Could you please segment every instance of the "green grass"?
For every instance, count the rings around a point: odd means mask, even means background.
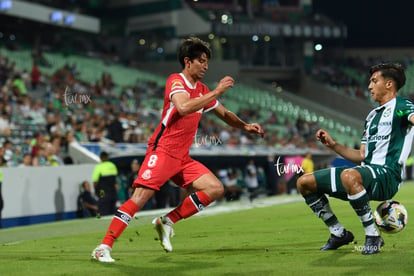
[[[155,239],[156,235],[150,223],[151,217],[143,216],[133,221],[115,245],[112,255],[117,261],[112,264],[104,264],[91,261],[89,256],[93,248],[100,243],[111,220],[105,219],[92,219],[76,220],[0,230],[0,275],[295,275],[412,275],[414,271],[413,257],[414,229],[409,218],[407,227],[400,233],[392,235],[383,234],[385,245],[381,253],[371,256],[364,256],[356,249],[364,244],[364,233],[360,222],[347,202],[331,199],[332,207],[343,224],[356,235],[356,243],[345,246],[335,251],[322,252],[318,249],[327,239],[329,234],[323,223],[315,217],[299,196],[299,201],[285,204],[205,216],[198,216],[182,221],[175,225],[176,236],[172,239],[174,251],[166,254]],[[406,183],[395,199],[400,200],[406,207],[409,213],[414,209],[414,183]],[[376,208],[377,202],[372,202],[372,207]]]

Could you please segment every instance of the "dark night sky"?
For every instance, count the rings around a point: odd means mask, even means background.
[[[324,14],[335,21],[344,23],[348,29],[348,38],[345,42],[345,47],[414,47],[414,1],[410,0],[317,0],[313,0],[313,12]]]

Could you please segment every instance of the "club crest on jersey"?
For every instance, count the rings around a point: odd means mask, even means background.
[[[392,114],[391,107],[388,107],[383,113],[383,117],[386,118],[390,116]]]
[[[150,169],[146,169],[142,174],[141,177],[145,180],[149,180],[151,178],[152,172]]]

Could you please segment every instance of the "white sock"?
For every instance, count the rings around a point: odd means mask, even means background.
[[[375,226],[375,223],[373,223],[364,227],[365,233],[366,235],[371,236],[379,236],[379,234]],[[372,212],[370,212],[366,214],[360,217],[360,218],[362,222],[372,220]]]
[[[368,236],[379,236],[379,234],[375,226],[373,225],[375,224],[372,224],[364,228],[365,230],[365,234]]]
[[[105,249],[104,248],[109,250],[110,252],[112,249],[109,245],[103,244],[102,244],[98,247]]]
[[[344,228],[338,221],[336,224],[329,226],[329,229],[330,233],[338,237],[342,237],[342,236],[344,232]]]
[[[163,223],[168,225],[171,226],[174,224],[170,218],[166,215],[162,217],[162,221]]]

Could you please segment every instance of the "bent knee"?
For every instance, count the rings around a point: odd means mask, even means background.
[[[353,186],[358,186],[362,185],[362,178],[360,174],[357,170],[350,168],[352,169],[347,169],[341,172],[340,176],[342,184],[346,190],[350,189]]]
[[[217,199],[221,197],[224,193],[224,186],[219,182],[211,185],[207,192],[213,199]]]
[[[309,192],[316,192],[317,188],[316,185],[316,181],[314,176],[313,173],[310,173],[303,175],[298,178],[296,184],[298,190],[301,194],[305,194]]]
[[[223,185],[218,178],[211,173],[209,174],[205,174],[196,180],[192,183],[192,188],[193,188],[198,191],[202,191],[208,195],[214,200],[218,199],[222,197],[224,193],[224,187]]]
[[[201,191],[205,193],[214,200],[216,200],[220,198],[224,195],[224,188],[223,184],[220,183],[222,182],[214,182],[210,183],[201,188],[195,190]]]
[[[342,181],[355,181],[361,178],[361,176],[357,170],[351,168],[349,169],[345,169],[345,170],[341,172],[340,177]]]

